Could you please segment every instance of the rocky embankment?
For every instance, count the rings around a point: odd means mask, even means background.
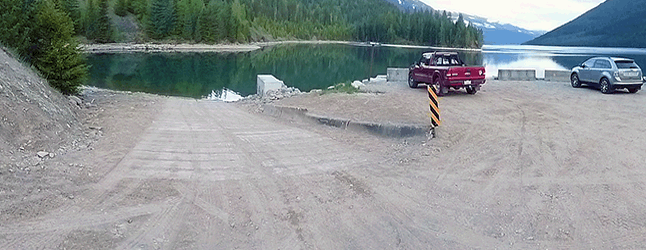
[[[79,117],[76,111],[94,105],[89,102],[85,102],[77,97],[67,97],[50,87],[47,81],[38,75],[30,68],[21,63],[3,47],[0,51],[0,172],[7,169],[11,169],[10,165],[18,166],[28,164],[36,164],[44,158],[56,156],[78,145],[85,138]]]

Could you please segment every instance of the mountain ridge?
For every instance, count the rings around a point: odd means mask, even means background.
[[[446,11],[453,21],[455,23],[462,13],[465,23],[471,23],[476,27],[483,31],[484,40],[484,44],[493,45],[521,44],[521,43],[529,41],[545,33],[546,31],[524,29],[514,25],[510,24],[495,22],[491,22],[486,18],[468,14],[452,11]],[[394,5],[403,12],[428,11],[432,11],[436,13],[443,13],[443,10],[437,10],[425,3],[418,0],[384,0]]]
[[[519,44],[533,39],[545,33],[547,31],[533,30],[528,30],[511,24],[495,22],[491,22],[486,18],[462,13],[465,22],[472,23],[474,26],[483,30],[484,40],[485,44],[492,45],[498,45]],[[454,21],[458,19],[460,13],[450,11],[451,17]]]
[[[646,0],[607,0],[576,18],[557,28],[545,34],[522,44],[527,45],[570,46],[605,47],[623,47],[646,48],[646,19],[642,17],[646,15]]]

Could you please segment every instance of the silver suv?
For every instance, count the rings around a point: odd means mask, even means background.
[[[572,87],[577,88],[584,84],[598,86],[603,94],[613,93],[615,89],[620,89],[625,88],[631,93],[635,93],[640,90],[646,78],[644,77],[640,68],[633,59],[612,57],[594,57],[587,60],[580,65],[575,66],[572,70],[570,79]]]

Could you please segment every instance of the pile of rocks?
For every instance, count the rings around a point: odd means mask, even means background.
[[[267,91],[265,95],[261,98],[265,99],[272,100],[277,100],[297,95],[301,94],[301,92],[298,88],[290,87],[283,86],[281,89],[277,90],[271,90]]]
[[[74,108],[82,109],[83,108],[91,108],[95,106],[93,102],[94,102],[94,100],[88,101],[84,101],[84,96],[67,96],[68,99],[71,106]],[[87,87],[84,88],[87,89]]]
[[[248,96],[241,100],[245,102],[268,103],[277,100],[294,96],[299,95],[303,93],[298,88],[283,86],[282,85],[281,89],[273,90],[268,91],[263,95],[256,94]]]

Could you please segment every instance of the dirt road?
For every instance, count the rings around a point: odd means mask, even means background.
[[[284,121],[245,111],[239,105],[175,98],[149,97],[121,97],[97,98],[97,105],[104,109],[87,120],[103,127],[103,135],[90,150],[61,156],[42,164],[69,171],[54,187],[36,186],[45,190],[3,200],[0,218],[0,249],[60,248],[65,249],[466,249],[472,248],[501,249],[634,249],[646,246],[646,128],[643,124],[646,113],[644,93],[604,95],[593,89],[572,89],[567,83],[491,81],[477,94],[454,93],[440,99],[443,121],[435,139],[415,138],[390,139],[308,123]],[[398,100],[382,93],[374,101],[390,108]],[[426,100],[424,89],[404,90],[410,98]],[[313,110],[317,110],[316,103],[303,100],[301,104]],[[83,164],[82,170],[77,166],[66,168],[69,162]],[[426,112],[427,106],[410,108]]]

